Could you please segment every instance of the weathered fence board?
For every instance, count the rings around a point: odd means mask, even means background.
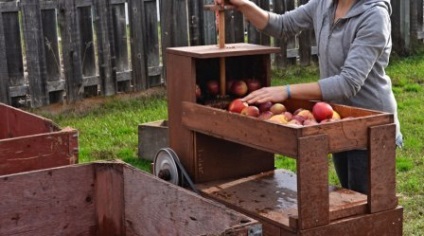
[[[212,0],[88,0],[0,0],[0,101],[16,106],[41,106],[62,101],[65,97],[67,102],[77,101],[89,96],[106,95],[113,95],[120,92],[139,91],[165,83],[166,58],[163,52],[169,47],[217,44],[217,35],[214,12],[204,10],[204,5],[213,4]],[[226,14],[226,43],[244,42],[281,47],[281,52],[274,55],[273,64],[275,68],[284,68],[290,65],[307,65],[317,60],[314,31],[309,30],[297,35],[288,35],[281,38],[272,38],[260,32],[250,25],[239,12],[230,10]],[[424,38],[423,9],[423,0],[391,0],[393,9],[392,24],[393,51],[399,54],[408,54],[421,44]],[[308,2],[308,0],[283,0],[279,1],[261,0],[252,0],[260,7],[278,13],[284,13]]]

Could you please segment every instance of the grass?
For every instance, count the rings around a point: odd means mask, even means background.
[[[155,93],[150,96],[119,96],[106,98],[104,102],[89,109],[70,108],[64,112],[53,113],[46,108],[32,111],[51,119],[62,127],[69,126],[79,129],[80,162],[88,162],[100,159],[121,159],[144,170],[149,170],[150,163],[137,158],[138,136],[138,125],[145,122],[167,118],[167,102],[165,93]],[[404,137],[405,146],[397,151],[397,191],[400,203],[404,208],[404,235],[421,235],[424,230],[424,136],[424,117],[421,112],[424,111],[424,95],[423,91],[424,75],[424,54],[405,58],[394,58],[387,71],[393,82],[393,89],[398,100],[399,116]],[[311,81],[318,79],[318,69],[314,66],[303,68],[295,67],[284,70],[273,70],[273,85]],[[285,168],[295,171],[296,165],[293,160],[277,155],[275,164],[277,168]],[[336,184],[338,180],[330,167],[330,182]],[[329,158],[329,166],[331,162]]]

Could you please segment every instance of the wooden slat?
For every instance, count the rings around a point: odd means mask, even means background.
[[[111,25],[112,19],[112,11],[110,3],[110,0],[93,0],[94,13],[96,16],[94,23],[98,51],[98,64],[100,79],[101,80],[100,89],[101,94],[106,96],[110,96],[115,94],[117,90],[116,72],[112,69],[116,66],[115,62],[112,58],[116,57],[115,50],[115,41],[113,37],[113,26]]]
[[[121,71],[123,72],[118,72],[116,76],[116,80],[119,82],[127,81],[131,81],[132,77],[132,71]]]
[[[328,224],[330,221],[329,207],[330,207],[329,199],[328,178],[328,160],[327,155],[329,154],[328,145],[328,136],[324,135],[318,135],[304,138],[299,138],[298,150],[297,169],[297,174],[298,212],[299,220],[298,225],[300,229],[305,229],[312,228]]]
[[[27,0],[22,0],[21,3],[22,10],[23,28],[24,39],[26,47],[26,62],[28,74],[29,85],[29,89],[31,97],[31,107],[40,107],[48,104],[49,100],[46,88],[47,75],[46,54],[41,12],[39,1]]]
[[[40,8],[43,10],[53,10],[57,9],[58,5],[58,1],[57,0],[53,0],[51,1],[40,1]]]
[[[94,175],[92,166],[88,165],[63,168],[64,167],[40,171],[28,172],[24,174],[5,175],[0,177],[0,198],[2,199],[0,205],[0,235],[14,235],[31,236],[54,235],[95,235],[96,224],[94,190]]]
[[[354,217],[340,220],[340,221],[331,223],[328,225],[320,227],[302,231],[297,235],[305,236],[328,235],[347,235],[352,236],[375,235],[388,235],[399,236],[403,235],[403,210],[400,206],[398,208],[391,210],[373,214],[369,214],[358,217]]]
[[[29,85],[27,84],[19,86],[12,86],[8,88],[9,90],[9,96],[13,98],[14,97],[19,97],[23,96],[23,97],[29,94]]]
[[[267,34],[262,33],[256,29],[253,25],[248,22],[247,32],[248,38],[248,42],[250,43],[264,45],[270,45],[270,36],[266,35]],[[256,0],[252,1],[261,8],[268,11],[270,10],[270,5],[269,1]]]
[[[249,229],[260,227],[257,221],[240,213],[224,207],[224,206],[215,202],[201,197],[187,190],[153,177],[147,173],[142,172],[133,168],[124,168],[124,180],[125,222],[127,230],[126,235],[248,235]]]
[[[93,76],[97,74],[96,64],[95,59],[95,49],[93,27],[92,10],[92,6],[88,6],[84,7],[77,7],[78,15],[77,21],[79,29],[80,41],[81,48],[80,49],[80,53],[82,61],[82,72],[84,76]]]
[[[303,66],[307,66],[311,64],[311,48],[312,44],[311,40],[312,30],[304,30],[300,33],[299,38],[299,45],[300,65]],[[300,0],[299,5],[303,5],[310,1],[308,0]]]
[[[8,2],[0,2],[0,12],[18,12],[20,9],[20,5],[18,1],[10,1]]]
[[[292,157],[296,157],[298,151],[296,138],[299,134],[299,129],[263,121],[256,118],[249,117],[238,114],[231,113],[227,111],[212,108],[188,102],[183,102],[182,124],[189,129],[198,132],[226,140],[249,146],[254,148],[273,153],[278,153]]]
[[[50,92],[59,91],[63,91],[65,90],[65,86],[66,82],[65,80],[59,80],[55,81],[47,81],[47,91]]]
[[[0,12],[0,102],[8,104],[10,104],[9,85],[9,74],[7,64],[7,57],[6,50],[5,37],[4,30],[3,17],[1,11]]]
[[[123,170],[124,166],[111,163],[102,163],[94,166],[95,172],[95,188],[96,210],[97,230],[96,235],[101,236],[108,236],[125,235],[124,211],[125,213]]]
[[[148,88],[148,84],[147,63],[146,50],[144,46],[145,33],[144,14],[145,11],[143,2],[138,0],[128,0],[128,6],[130,27],[131,41],[131,59],[133,74],[133,83],[135,91],[140,91]]]
[[[129,69],[128,41],[127,35],[126,22],[125,3],[111,4],[111,9],[113,29],[114,44],[115,46],[114,50],[115,54],[115,67],[116,73],[125,71]]]
[[[370,128],[370,144],[369,151],[370,155],[369,165],[370,163],[369,196],[369,209],[371,213],[397,208],[398,201],[396,195],[396,144],[395,139],[396,128],[395,124],[387,124],[389,125],[375,126]]]
[[[147,56],[148,76],[149,77],[148,82],[148,87],[155,86],[161,84],[162,78],[162,72],[153,74],[151,72],[151,68],[156,68],[160,67],[160,70],[162,70],[160,55],[159,40],[158,23],[157,16],[158,18],[157,11],[157,0],[152,0],[148,1],[144,0],[144,8],[146,13],[145,16],[145,47]]]
[[[199,14],[200,19],[199,20],[199,24],[201,37],[203,40],[201,44],[199,45],[206,45],[217,44],[217,40],[215,18],[215,12],[209,11],[204,11]],[[202,5],[210,4],[210,0],[198,0],[201,2],[198,4],[204,4]]]
[[[285,37],[281,38],[276,37],[278,38],[274,38],[274,45],[279,48],[280,48],[280,50],[275,56],[274,63],[274,67],[278,68],[282,68],[286,67],[288,63],[287,60],[287,40]],[[273,12],[280,14],[284,13],[286,9],[285,5],[285,1],[273,1]]]
[[[63,58],[64,72],[67,88],[66,92],[66,96],[67,100],[73,102],[82,99],[83,95],[82,90],[83,90],[82,83],[82,60],[80,52],[81,48],[80,39],[80,34],[77,26],[78,22],[77,17],[77,11],[74,0],[59,0],[59,4],[60,8],[58,12],[59,21],[59,25],[61,29],[61,33]]]
[[[62,131],[23,136],[0,140],[0,175],[10,174],[55,167],[68,165],[77,163],[78,157],[75,152],[77,149],[77,142],[72,140],[77,138],[77,131],[73,129],[66,129]]]
[[[56,9],[50,10],[44,10],[41,12],[43,32],[44,44],[45,55],[46,65],[47,81],[51,82],[52,81],[56,81],[60,80],[60,59],[58,41],[57,25],[56,14]]]
[[[180,47],[170,48],[166,51],[169,53],[187,56],[191,56],[197,58],[203,59],[210,58],[228,57],[239,56],[261,55],[265,55],[278,52],[279,50],[278,48],[265,46],[242,43],[235,43],[233,44],[226,44],[226,49],[220,49],[215,45],[211,45],[191,47]]]
[[[225,42],[230,44],[233,43],[242,43],[245,41],[244,38],[244,29],[243,16],[240,11],[234,10],[229,10],[225,11],[226,18],[225,19],[226,28],[225,26]]]
[[[91,0],[74,0],[75,4],[75,5],[77,8],[84,7],[91,7],[93,5],[93,1]]]

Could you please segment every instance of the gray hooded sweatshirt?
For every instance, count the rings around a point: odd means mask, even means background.
[[[344,17],[334,22],[334,17],[337,1],[331,0],[311,0],[307,3],[294,10],[281,15],[269,12],[269,21],[263,32],[275,37],[295,34],[304,29],[313,29],[315,32],[319,58],[320,78],[318,82],[321,89],[323,100],[335,103],[392,113],[395,115],[395,121],[397,125],[397,144],[402,145],[399,123],[397,116],[397,104],[393,92],[390,78],[386,75],[385,70],[388,64],[392,46],[391,37],[391,28],[390,15],[392,11],[389,0],[358,0]]]

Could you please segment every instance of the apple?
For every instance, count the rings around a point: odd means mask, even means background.
[[[299,108],[293,112],[293,115],[297,115],[300,111],[305,110],[303,108]]]
[[[283,113],[285,115],[287,120],[289,121],[293,119],[293,114],[287,111]]]
[[[267,102],[266,102],[258,104],[258,107],[261,112],[269,111],[273,104],[273,103],[269,101]]]
[[[274,115],[267,120],[267,121],[278,124],[287,124],[288,122],[286,118],[283,114],[276,114],[278,115]]]
[[[248,103],[239,98],[237,99],[232,100],[228,107],[228,111],[236,113],[241,113],[241,111],[245,108],[249,106]]]
[[[293,120],[288,121],[287,125],[294,127],[299,127],[304,126],[297,120],[293,119]]]
[[[300,122],[302,125],[306,119],[304,116],[294,115],[292,118],[292,120],[296,120]]]
[[[267,120],[273,116],[274,114],[270,111],[265,111],[261,113],[258,118],[262,120]]]
[[[234,82],[234,80],[232,79],[230,79],[226,81],[226,91],[227,93],[231,93],[231,89],[232,85]]]
[[[201,90],[199,86],[199,85],[196,84],[195,90],[195,94],[197,99],[201,98],[201,94],[202,96],[201,91]]]
[[[305,120],[310,119],[315,120],[315,118],[313,114],[310,110],[305,109],[301,110],[300,112],[298,112],[296,116],[299,116],[304,117]]]
[[[237,80],[235,81],[234,81],[231,87],[231,93],[239,97],[241,97],[245,96],[248,92],[248,88],[246,82],[242,80]]]
[[[219,84],[217,80],[209,80],[207,83],[207,90],[209,94],[214,95],[218,95],[219,93]]]
[[[318,122],[322,121],[323,120],[332,118],[333,114],[333,108],[328,103],[324,102],[318,102],[313,106],[312,111],[313,115]]]
[[[261,83],[258,79],[252,78],[250,78],[246,80],[246,82],[248,89],[248,93],[252,92],[261,88],[262,87]]]
[[[314,119],[308,119],[304,121],[303,124],[305,126],[315,125],[319,123]]]
[[[250,105],[248,106],[242,110],[240,114],[253,117],[258,117],[260,114],[259,108],[255,106]]]
[[[281,103],[275,103],[270,107],[270,111],[274,113],[275,115],[280,114],[281,114],[286,111],[287,111],[286,107]]]
[[[333,114],[332,119],[339,120],[341,119],[341,117],[339,113],[333,110]]]

